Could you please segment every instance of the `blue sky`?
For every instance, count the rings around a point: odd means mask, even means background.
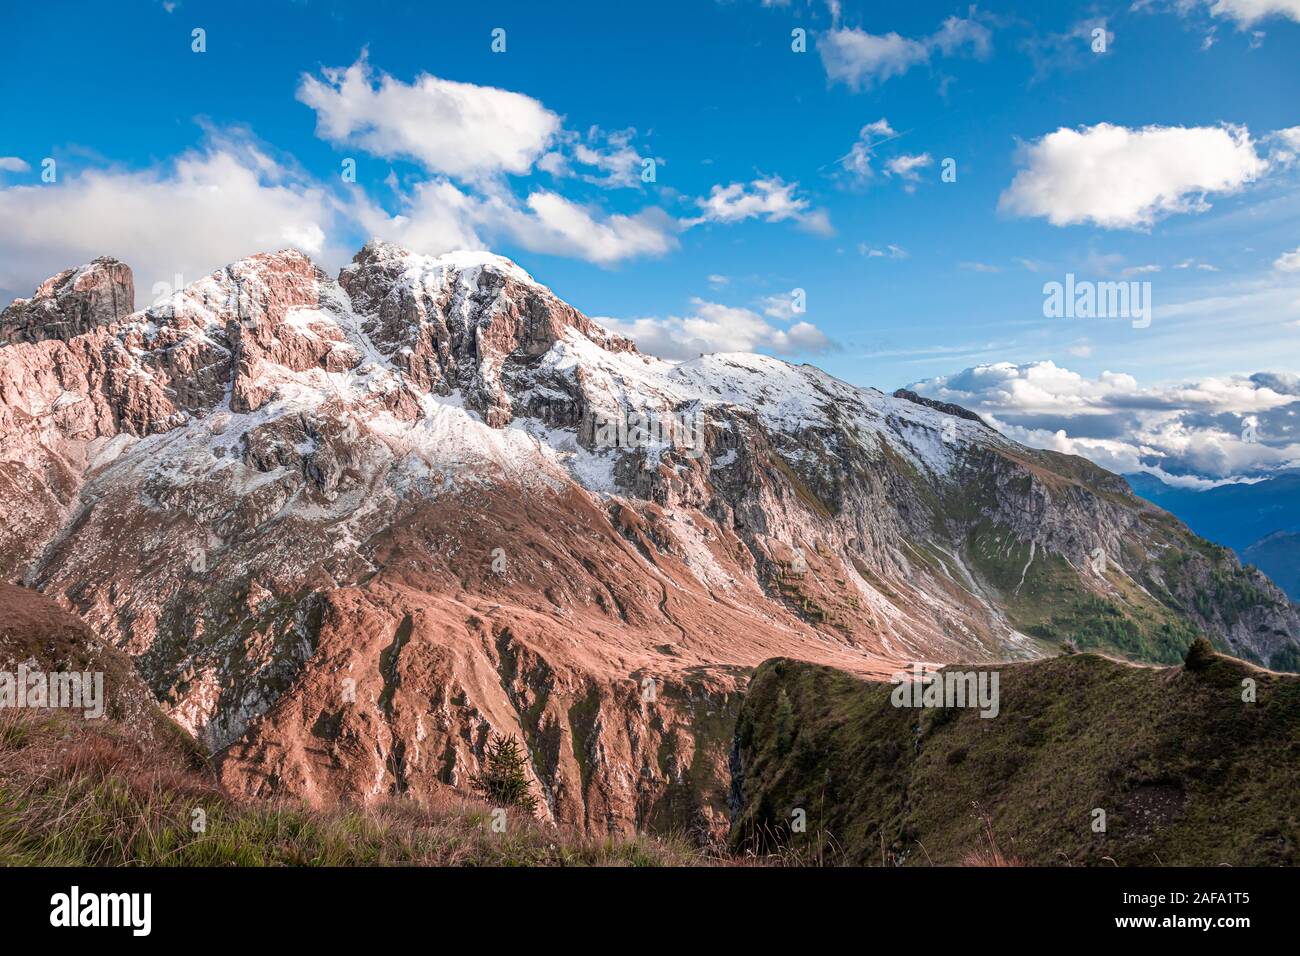
[[[638,337],[643,347],[678,358],[702,349],[750,348],[816,364],[849,381],[889,390],[909,383],[981,409],[1019,438],[1090,455],[1117,468],[1222,478],[1290,465],[1300,454],[1291,420],[1300,403],[1300,5],[1298,0],[1142,0],[1116,3],[734,2],[586,3],[141,3],[8,5],[0,17],[11,43],[0,77],[0,294],[24,295],[47,274],[110,253],[136,268],[139,306],[155,283],[193,279],[241,255],[297,244],[334,270],[372,233],[433,253],[472,244],[512,257],[578,308]],[[1070,273],[1083,280],[1151,282],[1152,321],[1045,318],[1043,286]],[[793,289],[804,290],[807,311],[792,311]],[[55,160],[56,181],[41,182],[45,159]],[[355,184],[340,176],[346,159],[356,161]],[[491,49],[496,28],[505,30],[505,52]],[[797,29],[806,31],[806,53],[792,50]],[[1257,439],[1241,441],[1249,418]]]

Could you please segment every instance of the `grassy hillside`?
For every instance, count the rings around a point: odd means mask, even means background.
[[[986,720],[973,709],[920,709],[892,706],[890,685],[868,683],[828,668],[781,659],[762,664],[746,696],[737,728],[734,847],[740,851],[794,853],[813,861],[875,865],[939,865],[1015,863],[1046,865],[1297,865],[1300,854],[1300,678],[1263,671],[1233,659],[1209,654],[1203,669],[1139,667],[1089,653],[999,667],[1000,713]],[[1242,702],[1244,679],[1255,681],[1256,703]],[[794,810],[805,811],[806,832],[791,832]],[[1094,832],[1095,810],[1105,810],[1105,832]]]
[[[223,793],[208,773],[180,748],[141,748],[130,729],[108,721],[90,723],[63,713],[0,711],[0,865],[147,866],[349,866],[394,865],[482,866],[695,865],[711,861],[683,841],[649,837],[600,839],[567,832],[512,814],[503,832],[494,832],[491,806],[450,794],[423,804],[400,800],[375,807],[316,811],[299,804],[236,800]]]

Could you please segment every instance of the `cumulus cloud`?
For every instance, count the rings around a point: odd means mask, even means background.
[[[495,240],[512,239],[530,251],[579,258],[606,267],[637,256],[662,254],[677,247],[676,224],[665,212],[652,207],[634,215],[608,214],[576,203],[550,190],[535,190],[521,202],[510,192],[498,188],[479,193],[463,190],[443,177],[417,184],[412,190],[399,193],[400,212],[391,215],[369,200],[360,199],[352,210],[367,235],[377,236],[423,253],[436,254],[454,249],[488,249]]]
[[[544,171],[558,181],[574,179],[603,188],[639,186],[646,157],[634,144],[636,131],[592,128],[582,135],[564,129],[560,116],[527,95],[422,74],[408,83],[371,69],[364,53],[353,65],[301,76],[296,97],[316,112],[318,137],[343,148],[352,147],[379,158],[409,160],[423,170],[422,182],[388,171],[391,195],[381,200],[361,186],[313,179],[247,134],[208,132],[207,145],[145,170],[97,169],[62,170],[56,183],[0,186],[0,217],[11,226],[0,237],[0,290],[24,295],[50,274],[108,252],[121,257],[151,281],[195,278],[244,255],[292,245],[329,266],[344,260],[358,241],[373,235],[430,254],[512,240],[531,251],[578,258],[603,266],[675,250],[681,230],[706,222],[791,221],[816,234],[831,235],[830,217],[798,192],[798,184],[770,178],[718,187],[698,202],[701,215],[679,221],[657,206],[615,212],[533,185],[519,189],[507,177]],[[31,168],[19,157],[0,157],[0,172],[23,173]]]
[[[773,324],[751,309],[724,305],[697,298],[691,300],[692,313],[683,317],[643,318],[628,321],[600,317],[599,322],[615,331],[633,338],[641,350],[671,360],[688,360],[711,352],[769,352],[780,355],[823,352],[833,348],[833,343],[812,323],[799,321],[783,326]]]
[[[1032,445],[1084,456],[1107,468],[1123,473],[1150,473],[1166,479],[1217,480],[1259,475],[1300,464],[1300,426],[1294,423],[1300,408],[1300,377],[1292,373],[1265,373],[1143,387],[1129,374],[1106,372],[1092,379],[1047,361],[1018,365],[1006,362],[970,367],[955,375],[932,378],[909,386],[920,394],[972,408],[1013,439]]]
[[[360,192],[349,209],[365,236],[381,238],[417,252],[434,255],[457,249],[487,249],[487,244],[480,236],[478,228],[484,217],[480,202],[443,177],[415,184],[410,190],[398,193],[399,212],[391,214]]]
[[[0,188],[0,220],[7,224],[0,232],[0,287],[26,295],[47,276],[109,253],[133,266],[137,288],[147,291],[157,282],[172,283],[179,272],[188,283],[240,257],[290,246],[330,264],[342,260],[344,252],[327,244],[339,213],[328,194],[244,134],[210,131],[204,147],[185,153],[171,163],[142,171],[60,169],[56,183]]]
[[[1136,129],[1104,123],[1077,129],[1060,128],[1023,148],[1022,167],[1000,199],[998,208],[1016,215],[1043,217],[1056,226],[1090,222],[1105,228],[1142,228],[1169,214],[1208,210],[1207,195],[1234,193],[1267,171],[1268,162],[1259,156],[1245,127],[1147,127]]]
[[[909,38],[894,32],[876,35],[857,28],[837,28],[824,33],[818,41],[818,51],[830,83],[843,83],[855,91],[868,89],[893,77],[902,75],[916,65],[928,63],[934,55],[951,56],[967,50],[978,58],[986,57],[991,49],[991,31],[973,18],[965,19],[952,15],[944,21],[935,33],[925,37]]]
[[[589,209],[553,192],[540,190],[529,195],[522,211],[509,203],[486,205],[489,220],[496,219],[524,246],[533,251],[572,256],[607,266],[635,256],[662,254],[678,246],[673,220],[661,210],[651,208],[635,215],[607,214]]]
[[[1300,272],[1300,246],[1297,249],[1289,252],[1285,252],[1276,259],[1273,264],[1276,269],[1287,272]]]
[[[323,70],[320,76],[303,75],[297,97],[317,112],[317,135],[339,146],[353,146],[382,158],[413,160],[430,174],[430,179],[396,195],[396,211],[390,214],[368,199],[354,200],[355,214],[369,232],[431,254],[507,236],[532,251],[575,257],[607,267],[637,256],[659,255],[678,247],[677,232],[705,222],[732,223],[756,217],[771,222],[790,220],[819,235],[832,232],[827,214],[796,193],[797,185],[774,178],[714,187],[711,195],[698,201],[702,215],[677,222],[658,206],[632,213],[612,212],[573,200],[552,189],[534,188],[519,196],[506,183],[506,174],[548,173],[556,182],[573,179],[604,188],[640,186],[645,161],[663,162],[645,155],[634,145],[635,129],[608,131],[592,126],[584,135],[563,128],[561,117],[533,98],[506,90],[454,82],[423,73],[409,84],[371,69],[364,54],[350,67]]]
[[[729,224],[755,218],[770,222],[794,221],[807,230],[822,235],[833,233],[828,214],[823,210],[813,208],[810,200],[797,194],[798,183],[786,183],[776,177],[757,179],[749,183],[734,183],[724,186],[720,184],[713,186],[709,196],[696,201],[701,209],[701,216],[683,220],[683,226],[689,227],[708,222]]]
[[[1277,16],[1300,22],[1300,0],[1204,0],[1209,6],[1212,15],[1230,18],[1241,27],[1248,27],[1265,18]]]
[[[506,237],[532,251],[568,256],[607,266],[642,255],[659,255],[677,247],[678,224],[655,206],[633,214],[615,213],[576,202],[550,189],[534,189],[519,197],[505,183],[505,174],[524,175],[540,169],[558,180],[573,178],[606,188],[640,185],[643,157],[633,144],[635,129],[606,132],[594,126],[583,135],[563,129],[560,117],[533,98],[507,90],[450,81],[423,73],[409,84],[371,69],[364,54],[351,67],[323,70],[321,76],[302,76],[297,98],[317,111],[317,135],[339,146],[353,146],[382,158],[413,160],[430,174],[429,180],[397,192],[392,214],[365,197],[353,201],[352,210],[366,232],[432,255],[456,248],[475,248]]]
[[[451,81],[422,73],[410,85],[380,72],[376,77],[364,55],[349,67],[324,69],[321,76],[302,75],[296,97],[317,112],[317,136],[337,145],[356,146],[375,156],[414,160],[431,172],[470,179],[492,174],[528,172],[561,128],[560,117],[529,96],[501,89]]]

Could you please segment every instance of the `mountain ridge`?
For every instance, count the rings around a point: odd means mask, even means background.
[[[1085,460],[1021,447],[983,424],[763,356],[721,353],[678,364],[660,361],[573,309],[509,260],[477,252],[430,258],[373,241],[333,280],[292,250],[242,259],[154,305],[71,336],[0,345],[0,515],[0,568],[49,593],[131,657],[169,715],[215,752],[224,782],[237,793],[294,795],[322,805],[466,787],[492,731],[523,739],[546,817],[599,832],[677,826],[716,836],[725,826],[729,733],[750,667],[786,655],[881,679],[904,662],[1040,658],[1064,640],[1169,662],[1203,629],[1224,649],[1265,662],[1300,638],[1300,617],[1274,587]]]

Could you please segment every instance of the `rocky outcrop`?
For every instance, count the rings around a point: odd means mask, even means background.
[[[443,395],[462,388],[467,402],[493,427],[502,427],[512,420],[512,401],[500,381],[507,362],[539,359],[570,330],[609,351],[632,351],[631,342],[602,328],[553,295],[512,262],[491,254],[459,253],[437,258],[415,256],[390,244],[372,240],[340,274],[339,283],[360,315],[365,316],[364,333],[417,390]]]
[[[111,325],[134,311],[134,289],[132,272],[127,265],[111,257],[100,257],[78,268],[65,270],[42,283],[31,299],[17,299],[0,314],[0,342],[38,342],[50,339],[65,341],[101,326]]]
[[[936,410],[945,414],[985,424],[983,420],[978,414],[958,405],[926,398],[911,390],[900,388],[893,393],[893,397],[907,400]]]
[[[599,831],[683,826],[715,838],[726,828],[727,759],[735,708],[750,668],[773,656],[793,656],[880,678],[909,661],[1033,659],[1066,637],[1153,659],[1181,651],[1197,627],[1237,652],[1263,659],[1300,635],[1295,610],[1106,472],[1078,459],[1023,448],[977,421],[761,356],[722,353],[675,365],[652,358],[565,304],[511,261],[480,252],[427,257],[371,242],[334,282],[296,251],[259,255],[227,266],[151,308],[69,338],[0,346],[0,568],[48,593],[127,653],[170,715],[217,754],[226,784],[245,792],[298,795],[322,804],[467,786],[490,732],[510,732],[527,743],[542,814]],[[1187,587],[1215,579],[1238,596],[1234,616],[1200,612]]]

